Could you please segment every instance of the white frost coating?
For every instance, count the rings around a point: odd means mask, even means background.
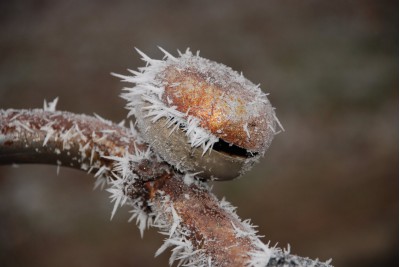
[[[140,234],[143,239],[144,231],[145,229],[152,225],[152,217],[147,214],[142,208],[143,204],[139,199],[133,201],[130,205],[132,206],[132,208],[130,212],[133,215],[129,218],[128,222],[130,222],[136,219],[136,223],[140,231]]]
[[[89,164],[85,163],[86,157],[86,151],[93,142],[87,142],[88,139],[80,129],[77,122],[72,124],[72,126],[66,129],[64,128],[59,129],[54,127],[58,120],[51,120],[54,116],[59,116],[61,112],[55,111],[57,99],[54,100],[48,104],[45,102],[46,110],[53,112],[48,118],[44,117],[44,121],[48,121],[39,128],[39,129],[45,137],[36,137],[32,140],[35,142],[43,140],[42,147],[48,146],[50,141],[55,142],[61,142],[62,146],[60,147],[57,145],[53,147],[54,142],[51,147],[56,155],[61,155],[62,152],[65,152],[67,156],[71,156],[72,151],[68,151],[73,144],[79,144],[79,149],[80,157],[72,157],[71,160],[80,164],[81,169],[90,172],[94,169],[99,169],[96,175],[95,187],[99,186],[103,186],[108,183],[106,174],[110,171],[105,167],[101,167],[100,162],[92,160],[95,152],[102,154],[95,145],[92,149],[92,156]],[[24,112],[19,112],[10,119],[9,125],[15,127],[16,132],[20,132],[22,130],[29,132],[35,132],[30,127],[29,121],[19,119]],[[57,175],[59,174],[61,163],[58,159],[57,164]],[[30,112],[37,112],[41,113],[45,110],[39,109],[41,110],[33,110]],[[35,147],[35,151],[39,153],[41,150]],[[72,161],[68,165],[73,166]],[[13,111],[12,109],[7,112]]]
[[[66,131],[60,133],[60,137],[63,143],[63,150],[66,149],[68,149],[67,150],[71,148],[71,142],[70,142],[73,138],[77,136],[79,134],[75,131],[73,126]]]
[[[125,119],[124,119],[117,124],[117,125],[121,127],[125,127]]]
[[[254,247],[253,251],[249,252],[248,255],[252,258],[247,262],[247,266],[254,267],[266,267],[270,259],[274,254],[274,249],[269,247],[269,246],[260,241],[259,237],[256,230],[255,231],[256,226],[255,226],[250,223],[250,219],[245,220],[241,221],[239,217],[237,216],[236,211],[236,207],[232,206],[229,202],[222,198],[219,204],[221,208],[225,210],[229,213],[233,215],[234,218],[238,219],[243,227],[237,227],[232,221],[231,223],[235,231],[235,236],[238,238],[246,237],[250,239]]]
[[[259,239],[255,239],[253,243],[256,247],[256,249],[248,254],[252,257],[251,258],[247,264],[249,264],[246,266],[253,267],[266,267],[270,259],[273,254],[273,249],[270,249],[267,244],[262,243]]]
[[[100,132],[104,134],[111,134],[116,133],[116,130],[101,130]]]
[[[109,159],[114,161],[112,173],[114,179],[110,179],[110,187],[106,190],[111,193],[111,202],[115,202],[111,216],[111,220],[116,212],[118,207],[123,206],[129,198],[127,197],[126,192],[129,187],[133,184],[138,177],[132,170],[132,163],[137,163],[145,159],[149,159],[151,151],[148,148],[146,151],[142,151],[137,148],[136,143],[134,143],[135,149],[135,154],[131,154],[127,153],[122,157],[112,156],[101,156],[104,158]],[[143,221],[144,215],[134,208],[132,211],[133,214],[130,220],[136,218],[142,235],[144,230]],[[95,175],[95,177],[102,175],[108,169],[104,166],[102,166]]]
[[[250,133],[248,129],[248,123],[245,123],[243,126],[244,131],[245,131],[248,138],[250,139]]]
[[[18,127],[19,126],[23,128],[29,132],[33,133],[33,130],[29,128],[29,126],[24,124],[24,123],[21,122],[17,120],[16,120],[11,123],[9,124],[11,125],[13,124]]]
[[[291,251],[291,249],[290,244],[288,244],[286,249],[284,248],[283,247],[283,252],[285,255],[289,255]]]
[[[93,190],[98,189],[96,188],[100,188],[102,191],[106,185],[109,184],[110,180],[109,178],[102,175],[97,177],[96,176],[96,180],[94,184]],[[91,168],[93,167],[89,168],[88,173],[92,173],[91,172],[93,168]]]
[[[236,233],[235,234],[236,238],[246,237],[254,233],[246,231],[245,231],[236,226],[232,221],[231,223]]]
[[[104,165],[103,166],[102,165],[94,175],[95,178],[99,177],[103,175],[110,170],[109,169],[109,168]]]
[[[49,140],[53,135],[55,131],[51,126],[55,123],[53,122],[51,122],[47,124],[46,125],[41,127],[40,130],[45,131],[46,133],[46,135],[43,142],[43,146],[47,146],[46,145]]]
[[[47,102],[48,101],[44,100],[43,110],[46,111],[55,112],[56,110],[56,106],[58,102],[58,97],[55,98],[55,99],[47,104]]]
[[[275,113],[274,114],[274,119],[275,121],[278,125],[281,130],[276,133],[277,134],[281,132],[281,131],[285,131],[284,127],[283,126],[277,117]]]
[[[192,185],[190,184],[194,183],[195,179],[195,175],[197,174],[191,174],[193,173],[186,172],[184,175],[183,180],[186,185]]]
[[[120,179],[116,179],[111,181],[111,187],[106,190],[110,193],[111,193],[111,202],[114,202],[114,206],[111,215],[111,219],[113,218],[116,212],[118,207],[120,206],[122,207],[126,202],[128,198],[124,193],[124,190],[128,185],[125,184],[126,180],[125,182],[122,178]]]
[[[83,134],[78,125],[79,124],[75,124],[74,126],[75,130],[83,141],[85,142],[87,141],[87,137]]]
[[[203,150],[203,155],[212,148],[213,144],[220,140],[208,130],[201,127],[198,119],[179,111],[173,106],[169,107],[161,100],[164,92],[164,86],[158,76],[163,70],[171,64],[193,57],[192,53],[188,50],[178,58],[176,58],[160,48],[166,56],[166,60],[155,60],[150,58],[138,49],[136,49],[146,63],[146,67],[142,67],[137,71],[128,70],[135,76],[128,76],[112,73],[113,75],[122,79],[122,81],[133,83],[135,86],[131,88],[125,88],[126,93],[122,93],[122,97],[128,101],[127,107],[130,111],[128,115],[137,115],[140,110],[136,110],[145,105],[144,109],[147,113],[147,117],[152,117],[153,123],[162,117],[167,119],[166,127],[172,127],[172,131],[179,128],[183,129],[188,137],[188,142],[193,147],[201,147]]]
[[[131,134],[131,136],[136,137],[137,144],[138,142],[139,144],[143,142],[143,141],[137,131],[133,122],[131,121],[129,121],[129,127]],[[139,139],[140,141],[137,140]]]
[[[122,180],[133,179],[134,179],[133,174],[131,170],[131,161],[132,155],[128,154],[127,154],[123,157],[107,156],[103,156],[103,158],[114,160],[115,162],[114,161],[113,171],[117,172],[121,177]],[[120,176],[116,177],[119,178],[119,177]]]
[[[169,238],[170,238],[174,235],[176,230],[179,225],[181,220],[173,206],[172,204],[170,208],[171,212],[173,221],[173,223],[169,231]]]
[[[94,158],[95,154],[95,151],[96,153],[94,146],[91,150],[90,161],[91,166],[93,163]],[[89,146],[90,145],[89,141],[85,146]]]
[[[155,255],[156,257],[170,247],[172,252],[169,261],[170,266],[175,261],[177,261],[177,266],[211,266],[210,263],[211,259],[206,255],[202,249],[195,249],[192,242],[189,238],[192,233],[180,223],[181,220],[171,202],[170,201],[168,196],[165,196],[163,202],[163,207],[159,210],[155,210],[154,213],[162,214],[164,215],[158,215],[154,222],[153,226],[154,226],[160,229],[160,233],[164,234],[168,236],[165,240],[163,245],[156,251]],[[166,221],[166,217],[170,216],[172,220],[172,225]]]
[[[236,210],[237,208],[233,206],[230,202],[226,201],[225,197],[224,197],[220,200],[219,205],[220,207],[225,210],[229,213],[236,215],[235,217],[238,218],[236,214]]]
[[[105,119],[99,115],[95,113],[94,112],[94,116],[102,122],[108,125],[112,125],[112,121]]]
[[[12,117],[9,121],[12,121],[16,119],[23,114],[20,113],[18,113]]]

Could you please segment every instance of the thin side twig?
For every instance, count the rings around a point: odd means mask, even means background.
[[[52,164],[80,169],[94,174],[97,179],[96,186],[107,186],[115,205],[112,216],[118,207],[125,204],[132,207],[132,219],[135,219],[142,234],[145,228],[150,226],[158,228],[166,237],[164,243],[156,253],[156,256],[171,246],[172,253],[170,263],[176,261],[180,264],[197,266],[330,266],[328,262],[324,263],[292,255],[287,251],[269,247],[261,242],[249,221],[242,221],[236,214],[233,207],[224,200],[218,200],[210,191],[207,185],[194,179],[193,174],[182,174],[164,162],[143,143],[134,131],[99,118],[58,111],[28,110],[0,110],[0,164],[25,163],[39,163]]]

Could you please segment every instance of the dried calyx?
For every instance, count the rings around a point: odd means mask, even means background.
[[[267,98],[260,88],[227,66],[202,58],[198,54],[194,55],[188,50],[177,57],[173,56],[161,49],[165,54],[164,60],[156,60],[150,58],[138,50],[147,65],[136,71],[130,71],[133,76],[116,75],[125,81],[136,84],[131,88],[126,88],[122,95],[128,102],[129,115],[135,115],[140,134],[163,159],[183,172],[196,172],[198,176],[204,179],[227,180],[238,177],[250,168],[264,153],[270,144],[280,125],[277,119],[273,108]]]

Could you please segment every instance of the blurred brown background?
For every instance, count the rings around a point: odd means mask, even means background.
[[[286,132],[277,136],[266,156],[256,168],[240,180],[214,184],[214,191],[220,197],[224,196],[236,206],[241,217],[251,219],[272,244],[278,242],[281,247],[291,244],[293,253],[323,260],[333,258],[334,266],[398,266],[398,1],[285,1],[134,1],[0,1],[0,108],[28,108],[41,107],[44,99],[60,98],[58,109],[90,114],[94,112],[117,122],[125,118],[124,101],[118,97],[123,85],[110,72],[126,73],[126,68],[135,69],[143,64],[132,48],[137,47],[153,57],[162,58],[157,44],[171,52],[191,47],[193,51],[200,50],[202,56],[225,64],[244,73],[253,83],[260,83],[275,107]],[[16,167],[0,166],[0,266],[167,266],[168,252],[154,260],[154,252],[162,243],[162,236],[152,230],[147,231],[142,241],[135,225],[127,222],[128,210],[120,210],[113,221],[109,221],[112,206],[106,192],[92,191],[94,178],[78,171],[64,168],[57,177],[55,166],[25,166]]]

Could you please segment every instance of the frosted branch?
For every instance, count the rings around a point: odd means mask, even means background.
[[[328,262],[324,263],[292,255],[286,251],[263,244],[248,221],[242,221],[236,214],[233,207],[224,200],[218,200],[210,191],[207,185],[197,181],[189,174],[181,174],[150,151],[147,145],[141,142],[135,131],[99,118],[57,111],[50,104],[48,110],[0,110],[0,164],[25,163],[42,163],[66,166],[83,170],[93,174],[97,178],[95,186],[107,186],[114,204],[113,216],[120,205],[129,205],[132,209],[132,216],[130,220],[136,220],[142,235],[145,227],[155,227],[166,236],[164,243],[156,253],[158,255],[170,247],[172,252],[170,263],[175,261],[179,264],[191,266],[330,266]]]

